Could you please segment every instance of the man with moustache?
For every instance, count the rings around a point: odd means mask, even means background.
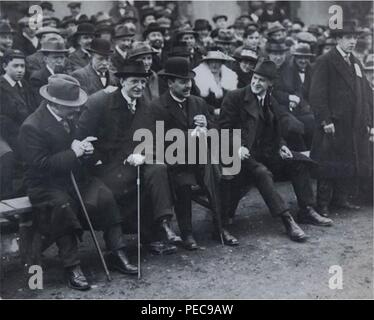
[[[152,70],[156,72],[160,71],[163,68],[164,62],[166,58],[166,54],[164,50],[163,51],[164,45],[164,28],[160,27],[157,23],[150,23],[147,28],[143,33],[143,39],[149,43],[152,48],[157,54],[153,58]]]
[[[318,183],[317,192],[319,211],[328,216],[330,207],[341,208],[353,210],[360,208],[349,201],[349,197],[353,190],[351,189],[357,178],[369,176],[372,165],[369,153],[369,141],[372,137],[372,118],[373,102],[368,100],[368,85],[360,62],[352,53],[356,45],[359,33],[354,21],[344,20],[342,29],[331,30],[331,36],[335,37],[337,46],[318,58],[314,67],[310,91],[310,101],[316,120],[316,128],[311,153],[311,157],[320,163],[320,169],[317,173]]]
[[[128,58],[127,55],[128,52],[132,47],[134,41],[135,33],[135,29],[130,28],[124,25],[118,25],[115,29],[114,38],[113,36],[114,44],[114,51],[111,57],[111,69],[114,73],[118,68],[120,68],[122,63]]]
[[[223,102],[219,122],[221,129],[241,129],[241,148],[232,152],[237,152],[242,161],[240,177],[255,184],[268,207],[272,216],[281,218],[290,239],[299,242],[305,241],[307,237],[304,232],[293,219],[288,205],[276,189],[273,179],[273,174],[278,173],[286,174],[291,179],[300,208],[298,216],[300,222],[322,226],[332,226],[332,220],[320,216],[314,209],[314,197],[309,170],[304,161],[297,161],[299,156],[289,150],[279,131],[279,123],[274,111],[277,106],[277,102],[270,94],[270,89],[277,74],[276,64],[269,60],[263,60],[255,67],[250,85],[240,89],[229,92]]]
[[[162,164],[144,164],[146,155],[135,153],[138,142],[134,141],[134,133],[139,129],[152,129],[149,116],[149,106],[143,97],[147,79],[151,74],[145,70],[143,61],[126,60],[115,74],[119,81],[119,86],[113,89],[113,87],[101,90],[90,96],[88,101],[79,121],[78,136],[83,137],[89,135],[97,136],[98,140],[95,144],[95,158],[100,164],[92,171],[107,185],[114,195],[117,201],[122,207],[127,217],[136,211],[136,204],[133,193],[137,177],[137,166],[141,165],[142,201],[142,219],[141,240],[151,252],[158,254],[168,254],[176,252],[176,248],[173,244],[180,241],[170,227],[169,223],[173,216],[173,208],[169,186],[166,166]]]
[[[91,46],[87,50],[91,54],[91,59],[90,63],[86,66],[73,72],[71,75],[78,80],[83,90],[89,95],[90,95],[98,91],[111,85],[115,85],[116,81],[113,76],[109,70],[110,62],[110,56],[113,52],[111,49],[111,44],[108,40],[97,38],[91,42]]]

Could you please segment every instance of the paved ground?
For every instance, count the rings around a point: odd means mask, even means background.
[[[194,215],[194,225],[197,240],[202,247],[198,252],[190,252],[180,249],[178,254],[163,257],[146,254],[142,257],[143,265],[143,278],[139,280],[113,273],[114,280],[108,284],[87,234],[85,244],[81,247],[83,268],[89,277],[94,286],[92,290],[83,293],[70,290],[65,287],[56,255],[56,251],[53,247],[45,253],[44,290],[31,291],[24,286],[25,280],[18,258],[11,257],[3,260],[3,277],[0,288],[2,298],[59,299],[193,299],[279,299],[343,299],[356,298],[373,299],[373,207],[364,207],[356,212],[341,211],[332,213],[335,225],[329,228],[310,226],[303,226],[310,238],[308,242],[301,244],[290,241],[286,236],[280,221],[272,219],[256,191],[252,190],[242,201],[231,231],[239,238],[241,245],[236,248],[224,247],[211,240],[210,233],[211,228],[209,212],[197,205]],[[334,265],[341,266],[343,273],[343,288],[334,290],[329,288],[329,268]],[[280,190],[294,207],[295,203],[289,184],[280,184]],[[129,240],[132,247],[134,263],[136,260],[135,238]]]

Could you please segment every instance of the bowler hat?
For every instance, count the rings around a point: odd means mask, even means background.
[[[156,13],[153,8],[145,8],[147,9],[143,9],[141,13],[141,21],[143,22],[147,16],[151,16],[151,15],[155,17],[156,17]]]
[[[273,62],[269,60],[264,60],[259,62],[258,62],[254,69],[252,69],[253,73],[258,74],[265,77],[270,80],[277,78],[277,71],[276,64]]]
[[[81,89],[79,81],[73,77],[65,74],[56,74],[48,77],[48,84],[41,87],[39,91],[40,95],[45,99],[52,102],[68,107],[77,107],[81,106],[85,104],[87,100],[87,95],[85,91]]]
[[[139,77],[147,77],[151,75],[151,73],[146,71],[144,65],[142,61],[130,60],[125,60],[114,74],[115,74],[115,76],[120,78],[123,77],[128,77],[132,76]]]
[[[194,25],[194,31],[198,31],[205,30],[211,31],[212,29],[212,28],[208,20],[204,19],[196,19]]]
[[[227,22],[228,18],[226,15],[222,14],[217,14],[213,16],[212,20],[216,23],[217,20],[221,18],[224,18]]]
[[[14,34],[15,32],[11,27],[9,23],[5,22],[0,22],[0,34]]]
[[[159,76],[177,78],[187,79],[191,79],[195,77],[195,72],[192,71],[191,68],[189,60],[183,57],[172,57],[167,60],[165,64],[165,68],[158,73]]]
[[[95,28],[93,24],[85,22],[78,25],[77,30],[74,34],[74,37],[81,35],[90,35],[94,36],[95,32]]]
[[[127,54],[127,58],[130,59],[135,59],[142,55],[147,55],[149,54],[154,55],[158,53],[151,49],[151,47],[150,45],[144,42],[138,42],[133,45],[132,49],[129,50]]]
[[[90,48],[87,49],[89,52],[98,54],[104,56],[108,56],[112,54],[113,52],[113,50],[111,48],[111,44],[109,40],[99,38],[95,38],[91,43]]]
[[[69,51],[65,46],[64,40],[60,39],[58,40],[54,40],[50,39],[42,44],[40,51],[44,53],[68,53]]]
[[[298,43],[292,47],[291,48],[291,53],[293,56],[312,57],[316,55],[311,52],[311,50],[310,45],[306,43]]]
[[[330,26],[330,34],[332,37],[343,36],[341,35],[352,34],[359,34],[362,32],[358,30],[356,21],[343,19],[343,23],[342,28],[333,29],[332,30]]]
[[[166,28],[162,28],[158,23],[150,23],[143,33],[143,39],[146,39],[149,34],[153,32],[160,32],[163,36]]]
[[[171,49],[168,54],[168,57],[177,57],[175,56],[184,57],[189,57],[190,55],[190,53],[187,44],[183,42],[176,44]]]
[[[42,9],[46,9],[50,11],[55,12],[55,11],[51,2],[50,2],[45,1],[41,3],[40,6]]]

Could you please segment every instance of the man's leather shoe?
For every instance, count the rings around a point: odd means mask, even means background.
[[[161,231],[167,241],[171,243],[179,243],[182,241],[180,237],[176,235],[172,229],[171,228],[168,221],[165,219],[161,221],[160,226]]]
[[[328,207],[326,206],[319,207],[318,205],[317,210],[320,216],[327,218],[330,216],[330,212]]]
[[[285,226],[286,230],[286,231],[291,240],[298,242],[304,242],[307,238],[307,237],[303,230],[298,226],[289,212],[287,212],[282,215],[282,220]]]
[[[310,224],[320,226],[332,226],[333,222],[331,219],[322,216],[315,211],[312,207],[308,206],[307,207],[300,210],[298,216],[298,221],[299,223]]]
[[[352,203],[348,201],[341,201],[339,202],[333,202],[331,205],[336,208],[351,210],[359,210],[360,208],[359,206],[355,205]]]
[[[230,234],[228,230],[224,229],[223,228],[220,236],[219,232],[215,232],[213,238],[221,242],[221,235],[224,244],[230,246],[235,246],[239,245],[239,241],[231,234]]]
[[[66,268],[66,273],[68,284],[70,288],[83,291],[88,290],[91,288],[79,265],[78,265]]]
[[[188,235],[184,237],[183,236],[183,240],[182,244],[184,248],[191,251],[199,249],[196,242],[192,235]]]
[[[159,255],[166,255],[173,254],[177,252],[177,248],[175,245],[168,243],[159,241],[155,241],[150,243],[147,245],[147,248],[151,253]]]
[[[127,256],[123,250],[117,250],[114,252],[112,252],[107,255],[108,268],[112,270],[116,270],[117,271],[124,274],[137,274],[138,270],[137,267],[131,264]]]

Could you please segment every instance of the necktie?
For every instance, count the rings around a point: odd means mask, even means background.
[[[188,117],[187,112],[187,105],[186,100],[182,102],[178,102],[178,104],[181,109],[183,113],[186,118]]]
[[[71,131],[71,129],[67,120],[63,119],[62,118],[61,123],[63,126],[65,130],[69,135]]]
[[[129,103],[128,104],[129,109],[132,114],[135,114],[136,110],[136,100],[134,100]]]
[[[103,86],[106,87],[107,81],[106,75],[103,73],[100,74],[100,79]]]
[[[348,65],[349,66],[351,66],[351,61],[350,63],[349,55],[345,55],[344,59]]]

